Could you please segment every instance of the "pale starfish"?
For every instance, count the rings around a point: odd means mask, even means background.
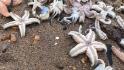
[[[79,18],[79,22],[84,22],[85,18],[86,17],[90,18],[94,18],[96,16],[93,16],[97,13],[94,11],[90,11],[90,9],[92,5],[92,1],[90,0],[89,1],[82,5],[81,6],[80,1],[75,1],[73,4],[72,12],[71,16],[67,17],[64,17],[62,20],[69,24],[72,23],[76,23]]]
[[[33,5],[32,9],[32,13],[35,17],[36,15],[36,8],[40,8],[41,9],[43,4],[41,3],[37,0],[33,0],[33,2],[29,2],[28,5]]]
[[[30,14],[29,11],[25,11],[25,14],[21,17],[11,12],[10,15],[15,21],[10,21],[12,22],[7,23],[2,26],[4,29],[15,26],[18,26],[21,34],[21,37],[25,36],[25,32],[26,28],[25,30],[27,24],[28,25],[34,23],[39,23],[40,25],[40,20],[36,18],[29,18]]]
[[[69,53],[71,57],[73,57],[86,52],[86,54],[89,58],[89,60],[90,60],[92,64],[90,65],[92,66],[96,65],[98,60],[98,55],[96,50],[100,51],[103,50],[107,51],[106,47],[103,43],[96,41],[95,40],[95,35],[94,30],[93,32],[90,28],[89,30],[89,33],[85,36],[78,32],[74,31],[69,32],[68,35],[70,35],[74,38],[73,39],[79,44],[77,45],[73,48],[71,49]]]
[[[105,63],[103,60],[99,59],[98,62],[99,63],[101,63],[93,70],[112,70],[114,69],[110,66],[107,66],[106,68]]]
[[[61,14],[64,8],[63,0],[52,0],[54,1],[50,4],[49,9],[50,7],[50,11],[52,14],[52,18],[54,18],[56,16]]]
[[[117,17],[116,16],[115,12],[112,10],[115,9],[111,6],[107,6],[104,2],[100,1],[98,1],[97,4],[93,5],[92,4],[92,9],[93,9],[100,12],[101,17],[104,19],[106,19],[107,14],[108,15],[113,18]]]

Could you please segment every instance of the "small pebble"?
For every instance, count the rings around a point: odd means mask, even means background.
[[[53,44],[55,45],[59,44],[57,43]]]
[[[16,36],[14,35],[16,34],[11,34],[10,39],[11,42],[16,42],[17,40]]]
[[[59,40],[59,37],[54,38],[57,40]]]
[[[33,39],[33,44],[35,44],[40,40],[40,36],[39,35],[35,35]]]

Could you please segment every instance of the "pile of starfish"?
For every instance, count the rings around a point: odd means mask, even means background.
[[[111,52],[109,53],[107,52],[112,51],[113,51],[114,54],[124,62],[123,58],[118,54],[121,54],[124,58],[124,53],[119,50],[121,49],[115,48],[117,47],[111,45],[111,49],[109,45],[109,49],[108,50],[108,46],[101,42],[95,40],[97,34],[101,40],[114,39],[119,45],[124,46],[124,38],[123,34],[120,34],[118,30],[124,30],[124,22],[123,18],[115,13],[115,11],[118,12],[124,11],[124,6],[120,6],[119,8],[114,8],[113,6],[105,4],[103,1],[97,1],[94,3],[93,4],[92,0],[28,0],[27,6],[32,8],[31,13],[27,10],[24,11],[24,15],[22,17],[12,11],[12,8],[21,4],[22,2],[23,4],[23,0],[0,0],[0,14],[7,18],[8,17],[14,18],[13,19],[13,21],[11,21],[2,25],[3,29],[6,29],[14,26],[18,26],[21,36],[22,37],[24,37],[26,32],[26,25],[32,24],[33,23],[37,23],[39,24],[44,21],[48,20],[52,21],[51,20],[57,17],[58,21],[63,24],[66,25],[79,22],[80,23],[85,23],[86,19],[86,18],[95,19],[94,23],[92,24],[95,25],[90,27],[85,31],[87,32],[86,35],[81,34],[83,33],[82,26],[79,27],[79,31],[71,31],[67,34],[69,35],[78,43],[75,47],[71,49],[69,55],[72,57],[74,57],[85,52],[88,57],[91,63],[91,66],[94,67],[95,70],[111,70],[113,69],[112,66],[106,66],[104,61],[98,57],[97,51],[101,51],[104,50],[109,56],[107,57],[110,57]],[[115,28],[114,24],[112,24],[112,20],[115,19],[116,19],[118,28],[110,30],[109,28],[104,26],[105,25],[112,27],[110,28]],[[114,35],[114,33],[115,32],[119,35]],[[34,17],[30,17],[30,14],[34,15],[32,16]],[[111,60],[108,61],[110,61],[113,59],[107,58]],[[111,63],[110,65],[113,63],[109,62]],[[109,36],[110,35],[112,36]]]

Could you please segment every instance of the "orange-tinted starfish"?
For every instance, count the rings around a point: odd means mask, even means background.
[[[23,0],[0,0],[0,14],[1,14],[6,17],[9,17],[10,15],[8,10],[7,7],[8,6],[11,4],[12,1],[13,3],[12,2],[13,6],[20,4],[22,1]]]

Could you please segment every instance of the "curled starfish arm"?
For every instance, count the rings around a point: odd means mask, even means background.
[[[0,14],[1,14],[6,17],[9,17],[10,15],[10,14],[5,4],[3,4],[0,0]]]
[[[22,17],[22,19],[28,19],[30,15],[29,11],[25,11],[25,13]]]
[[[23,23],[20,25],[19,24],[19,28],[21,36],[21,37],[25,36],[26,25]]]
[[[99,18],[99,21],[105,24],[111,24],[111,20],[109,19],[106,20],[101,18],[100,20]]]
[[[94,40],[95,42],[95,37],[96,39],[95,35],[94,30],[93,32],[90,28],[89,31],[90,32],[86,35],[87,41],[93,42]]]
[[[78,43],[84,43],[85,39],[86,40],[85,36],[84,36],[79,33],[75,31],[71,31],[67,34],[71,36],[72,36],[74,40]]]
[[[91,63],[91,66],[93,66],[97,64],[98,57],[96,49],[92,46],[91,46],[87,48],[86,54],[88,57]]]
[[[109,38],[107,36],[106,33],[103,32],[100,27],[99,21],[96,19],[95,22],[95,29],[97,33],[102,40],[105,40]]]
[[[10,15],[14,20],[18,20],[22,18],[17,15],[11,12],[10,11]]]
[[[93,42],[92,43],[93,47],[94,47],[99,51],[105,50],[103,51],[107,52],[107,48],[106,48],[105,44],[104,44],[100,42],[95,41]]]
[[[36,18],[29,18],[28,20],[24,22],[26,25],[33,24],[31,23],[36,23],[40,24],[40,20]]]
[[[5,29],[13,26],[17,26],[17,23],[19,22],[13,21],[11,22],[9,22],[3,25],[2,24],[3,29]]]
[[[86,44],[81,43],[75,46],[75,47],[70,50],[69,55],[72,57],[74,57],[85,52],[87,48],[85,45]]]

